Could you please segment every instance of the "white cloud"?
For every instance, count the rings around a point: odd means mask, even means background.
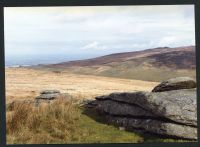
[[[174,36],[167,36],[162,38],[161,38],[159,42],[158,43],[159,46],[162,46],[165,45],[163,46],[170,45],[175,42],[176,42],[178,38],[177,38]]]
[[[150,42],[140,43],[135,43],[131,45],[131,49],[138,50],[144,49],[148,49],[156,47],[158,47],[158,44],[154,41],[148,41]]]
[[[43,53],[59,53],[68,55],[69,52],[75,54],[82,52],[89,54],[94,52],[97,54],[139,50],[154,47],[158,47],[167,46],[171,47],[176,46],[195,45],[194,16],[194,7],[191,5],[169,5],[167,6],[117,6],[81,7],[49,7],[41,8],[43,7],[15,8],[9,7],[5,8],[5,48],[6,55],[12,54]]]
[[[107,48],[106,46],[102,45],[101,45],[96,41],[93,42],[88,44],[82,47],[81,48],[81,49],[88,50],[103,50]]]

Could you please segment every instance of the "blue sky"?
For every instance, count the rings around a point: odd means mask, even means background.
[[[76,56],[77,58],[90,57],[102,55],[119,52],[134,51],[157,47],[175,47],[180,46],[195,45],[194,13],[194,9],[193,5],[184,5],[180,6],[171,5],[169,6],[115,6],[71,7],[30,7],[25,8],[19,7],[15,8],[9,7],[5,8],[5,49],[6,57],[15,56],[19,56],[38,55],[43,56],[53,55]]]

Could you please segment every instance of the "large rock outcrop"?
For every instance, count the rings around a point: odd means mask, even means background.
[[[108,121],[116,124],[129,130],[140,130],[143,132],[162,135],[163,136],[167,136],[186,139],[195,140],[197,139],[197,114],[196,91],[196,83],[193,83],[193,86],[181,86],[180,82],[182,78],[176,78],[177,84],[174,79],[167,81],[173,81],[173,85],[176,85],[176,88],[171,90],[167,89],[166,91],[158,92],[147,92],[139,91],[141,92],[123,93],[114,93],[107,95],[96,97],[95,106],[99,113],[103,114]],[[181,82],[185,85],[185,83],[190,83],[191,78],[184,78],[185,82]],[[181,87],[177,87],[178,84]],[[167,83],[166,81],[162,83]]]

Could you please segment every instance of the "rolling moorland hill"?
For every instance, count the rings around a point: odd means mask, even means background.
[[[108,143],[115,142],[127,143],[156,142],[182,142],[186,141],[169,138],[163,138],[155,136],[151,134],[147,136],[137,133],[137,131],[129,132],[125,131],[123,127],[115,127],[109,124],[95,112],[79,106],[78,101],[93,99],[97,96],[108,95],[114,92],[122,93],[141,91],[150,92],[159,82],[147,82],[150,81],[163,81],[172,77],[184,76],[195,77],[195,46],[190,47],[168,48],[158,48],[135,52],[121,53],[113,54],[92,59],[67,62],[56,64],[42,65],[26,67],[12,68],[6,68],[6,114],[7,144],[42,144],[46,143],[50,144],[67,143]],[[43,105],[36,111],[29,105],[20,105],[16,107],[9,106],[14,101],[32,100],[39,95],[40,90],[55,89],[70,95],[77,101],[64,103],[64,101],[60,101],[51,107],[43,107]],[[128,111],[128,118],[132,118],[130,116]],[[138,80],[129,80],[131,79],[140,79]],[[192,110],[196,108],[191,106]],[[123,111],[122,116],[125,116]]]
[[[134,79],[150,81],[160,81],[179,76],[185,76],[196,77],[195,73],[196,65],[195,46],[186,46],[184,47],[179,47],[175,48],[163,47],[132,52],[117,53],[99,57],[90,59],[73,61],[58,63],[59,64],[42,65],[43,69],[45,67],[51,69],[61,71],[69,71],[74,73],[90,75],[94,75],[112,77]]]

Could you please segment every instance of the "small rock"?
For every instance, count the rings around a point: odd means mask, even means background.
[[[44,103],[50,104],[51,103],[57,99],[67,100],[71,100],[72,96],[67,93],[60,93],[60,91],[56,90],[44,90],[46,91],[42,91],[41,94],[42,95],[37,96],[35,99],[35,106],[39,106],[39,104]]]
[[[41,95],[36,97],[35,99],[40,99],[51,100],[59,98],[70,98],[71,96],[69,94],[65,93],[55,93],[51,94],[41,94]]]
[[[60,91],[58,90],[43,90],[45,91],[41,91],[40,94],[51,94],[60,93]]]
[[[43,99],[50,100],[60,97],[60,93],[54,93],[52,94],[42,94],[39,96],[35,98],[37,99]]]

